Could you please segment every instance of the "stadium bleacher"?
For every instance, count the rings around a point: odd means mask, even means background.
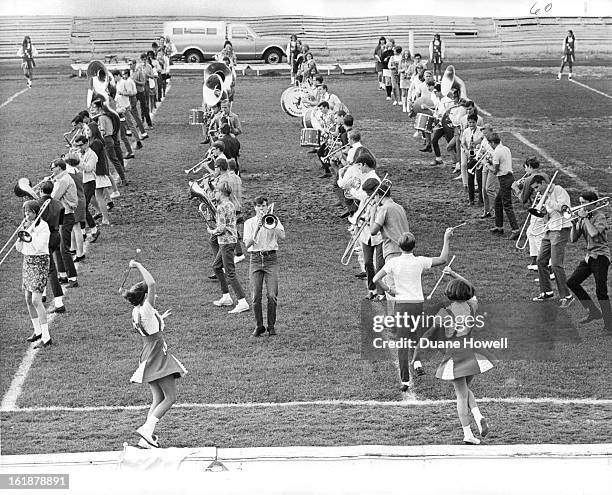
[[[230,17],[226,21],[248,23],[259,35],[286,36],[295,33],[309,45],[319,61],[326,64],[345,62],[370,61],[379,35],[395,38],[397,44],[408,46],[409,31],[413,32],[415,49],[426,53],[433,34],[439,32],[446,45],[447,57],[455,60],[500,56],[507,58],[526,52],[543,55],[557,53],[567,30],[573,29],[577,39],[578,56],[592,52],[612,52],[612,17],[596,18],[579,17],[465,18],[422,16],[380,16],[368,18],[327,18],[311,16],[264,16],[260,17]],[[151,42],[161,35],[165,21],[195,19],[187,16],[101,17],[96,18],[60,16],[11,16],[0,18],[0,58],[13,58],[24,35],[29,33],[39,52],[39,57],[56,57],[78,59],[104,58],[113,55],[121,59],[150,48]],[[197,17],[202,20],[217,20],[217,18]]]

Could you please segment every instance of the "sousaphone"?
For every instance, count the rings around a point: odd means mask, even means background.
[[[449,65],[446,69],[441,81],[441,91],[443,96],[447,96],[449,91],[454,88],[459,89],[460,92],[459,97],[464,99],[467,98],[467,92],[465,84],[462,79],[455,75],[455,69],[453,65]]]

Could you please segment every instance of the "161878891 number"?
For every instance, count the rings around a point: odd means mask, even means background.
[[[69,489],[69,474],[0,474],[0,489],[22,488],[39,489]]]

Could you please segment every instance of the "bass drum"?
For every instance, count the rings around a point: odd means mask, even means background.
[[[307,91],[299,87],[292,86],[286,89],[281,96],[281,108],[289,115],[293,117],[302,117],[307,108],[311,108],[314,104],[312,95]]]
[[[309,128],[321,130],[324,127],[320,112],[317,106],[313,108],[306,109],[303,115],[302,120],[304,128]]]

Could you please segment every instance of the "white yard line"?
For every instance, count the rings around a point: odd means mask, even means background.
[[[18,92],[13,95],[0,105],[0,109],[12,102],[12,101],[20,95],[26,92],[29,88],[25,87],[27,88],[25,88]]]
[[[172,408],[185,409],[254,409],[277,408],[283,409],[310,406],[349,406],[372,407],[421,407],[452,404],[457,403],[453,398],[443,400],[414,400],[392,401],[360,400],[326,400],[308,401],[274,402],[214,403],[183,403],[175,404]],[[549,404],[561,406],[566,405],[612,405],[612,399],[546,398],[526,398],[516,397],[514,398],[478,398],[479,403],[533,404]],[[21,412],[25,413],[48,412],[86,412],[136,410],[146,410],[151,406],[147,405],[70,407],[64,406],[30,407],[6,409],[2,407],[1,412]]]
[[[603,92],[589,86],[583,83],[579,82],[574,79],[571,79],[570,82],[571,82],[587,89],[607,98],[612,99],[612,96],[609,95]]]

